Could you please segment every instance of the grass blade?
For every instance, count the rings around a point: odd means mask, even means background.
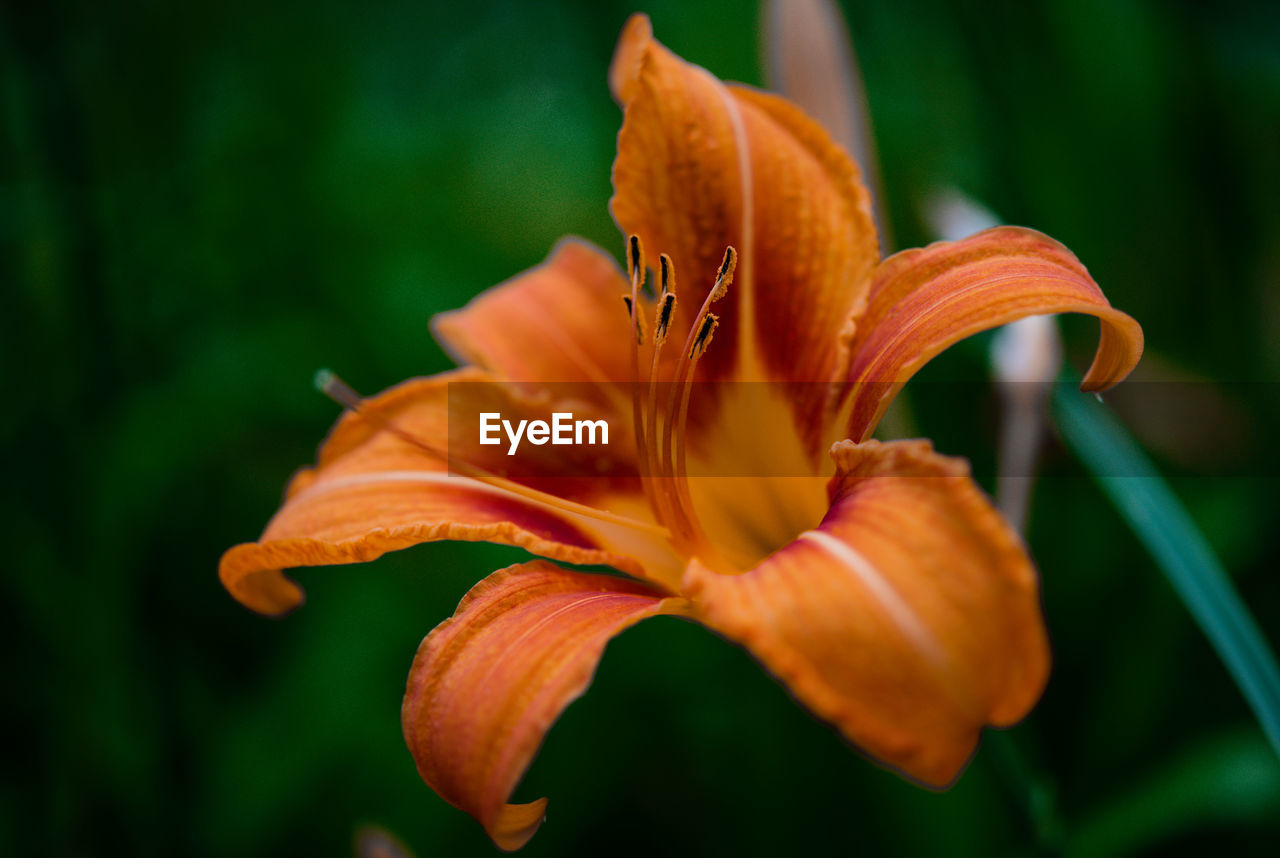
[[[1097,398],[1080,393],[1067,384],[1056,385],[1052,400],[1055,421],[1067,445],[1084,464],[1135,532],[1208,638],[1255,713],[1273,749],[1280,755],[1280,671],[1266,640],[1212,550],[1176,496],[1116,417]]]

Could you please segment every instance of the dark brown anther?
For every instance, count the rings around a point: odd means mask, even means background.
[[[672,292],[665,292],[658,310],[655,326],[655,343],[665,342],[676,301],[676,295]]]
[[[643,317],[634,311],[631,296],[624,293],[621,297],[626,307],[628,318],[631,322],[635,330],[636,340],[637,344],[643,345],[644,339],[644,328]]]
[[[736,250],[731,246],[727,246],[722,263],[717,276],[719,280],[722,279],[732,272],[736,264]]]
[[[736,267],[737,257],[736,251],[732,246],[728,246],[711,292],[710,300],[714,302],[723,298],[732,282]]]
[[[700,356],[705,351],[711,340],[714,332],[718,325],[718,317],[713,314],[707,314],[692,345],[688,356],[690,360]]]
[[[628,241],[628,258],[629,274],[634,282],[638,277],[643,278],[644,263],[643,252],[638,234],[630,234]]]

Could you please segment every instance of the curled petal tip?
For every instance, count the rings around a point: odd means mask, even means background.
[[[549,801],[545,797],[530,803],[515,805],[505,805],[495,821],[486,827],[486,831],[496,846],[503,851],[512,852],[521,849],[532,837],[545,820],[545,809]]]
[[[1138,363],[1144,351],[1145,343],[1142,328],[1133,318],[1122,312],[1114,310],[1105,317],[1100,317],[1102,322],[1099,346],[1093,362],[1082,381],[1081,390],[1085,392],[1102,392],[1120,383],[1131,373]]]
[[[305,600],[305,593],[299,585],[290,579],[278,568],[262,568],[258,544],[247,543],[235,546],[224,553],[219,566],[219,577],[224,586],[235,599],[248,608],[262,615],[276,617],[284,616],[301,607]]]
[[[633,95],[645,49],[652,38],[652,27],[648,16],[642,13],[635,13],[629,18],[622,31],[609,69],[608,78],[610,89],[618,103],[625,106]]]

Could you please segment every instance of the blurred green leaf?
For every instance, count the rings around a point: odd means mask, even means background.
[[[1280,810],[1280,764],[1270,753],[1263,736],[1250,732],[1215,736],[1186,750],[1161,769],[1145,777],[1077,826],[1067,845],[1067,854],[1073,858],[1107,858],[1151,847],[1180,833],[1211,824],[1228,824],[1274,817]]]
[[[1099,399],[1078,394],[1067,385],[1056,385],[1052,401],[1057,425],[1068,445],[1089,470],[1146,547],[1211,642],[1257,716],[1273,748],[1280,754],[1280,675],[1275,658],[1259,628],[1193,520],[1139,447]]]

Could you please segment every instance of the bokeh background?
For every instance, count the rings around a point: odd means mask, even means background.
[[[5,381],[0,426],[4,466],[4,758],[0,797],[0,852],[10,855],[348,856],[355,828],[369,822],[391,829],[420,855],[494,854],[480,828],[422,785],[400,735],[399,704],[415,646],[479,577],[523,555],[488,545],[427,544],[364,566],[306,570],[307,607],[278,622],[237,607],[215,579],[220,552],[260,533],[293,469],[308,462],[338,410],[309,386],[314,369],[330,366],[366,393],[450,366],[426,328],[431,316],[540,261],[560,236],[573,233],[621,251],[606,205],[618,114],[604,80],[614,40],[633,4],[616,2],[6,3],[0,6],[0,350]],[[1280,837],[1280,770],[1242,697],[1158,570],[1079,466],[1055,446],[1035,498],[1029,540],[1040,567],[1056,669],[1044,700],[1024,725],[989,738],[960,782],[943,795],[920,790],[869,764],[796,706],[743,652],[696,627],[662,617],[611,643],[592,690],[562,717],[516,796],[551,796],[550,817],[525,854],[704,854],[1271,855]],[[921,203],[946,184],[1070,245],[1117,305],[1143,322],[1149,350],[1139,379],[1198,383],[1195,404],[1129,414],[1274,644],[1280,641],[1275,383],[1280,366],[1280,5],[1186,0],[895,1],[845,4],[862,62],[898,244],[927,242]],[[763,84],[759,9],[751,2],[644,2],[664,43],[725,78]],[[913,418],[944,452],[969,456],[990,487],[996,422],[993,401],[951,403],[947,384],[918,386]],[[986,378],[985,340],[954,349],[924,380]],[[1089,323],[1066,326],[1069,356],[1081,367],[1095,332]]]

